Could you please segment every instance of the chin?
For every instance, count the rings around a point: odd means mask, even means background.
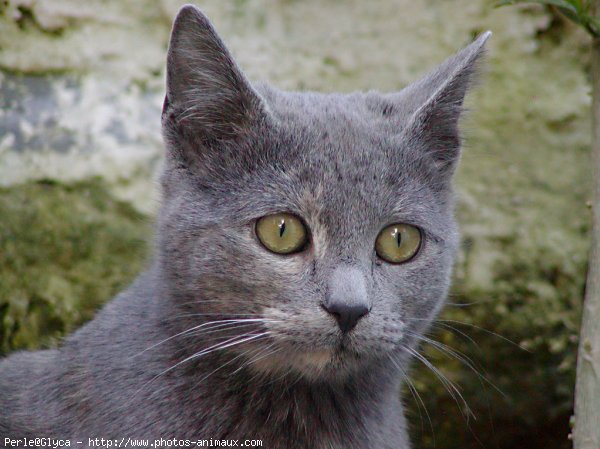
[[[285,347],[269,356],[253,362],[249,365],[253,370],[266,377],[280,378],[282,379],[288,377],[294,379],[302,378],[312,381],[330,380],[336,379],[341,381],[367,367],[372,358],[341,345],[339,346],[305,349]]]

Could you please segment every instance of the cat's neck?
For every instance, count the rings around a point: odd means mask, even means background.
[[[269,375],[258,375],[253,369],[236,367],[235,361],[217,373],[211,372],[226,360],[214,358],[197,364],[197,371],[192,368],[188,369],[190,383],[199,375],[203,377],[203,386],[195,392],[199,402],[218,405],[219,411],[227,411],[216,416],[219,423],[208,421],[202,423],[206,429],[214,429],[216,425],[223,430],[221,438],[243,438],[256,437],[262,439],[267,447],[306,448],[332,447],[336,448],[365,447],[381,447],[378,442],[380,437],[373,432],[388,429],[398,435],[403,425],[402,409],[399,398],[399,382],[383,370],[384,366],[378,366],[335,381],[321,380],[308,380],[293,374],[281,376]]]

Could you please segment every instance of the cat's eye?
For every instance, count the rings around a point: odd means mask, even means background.
[[[380,232],[376,240],[375,248],[378,256],[388,262],[393,263],[399,263],[406,262],[415,256],[420,249],[422,237],[421,232],[417,227],[406,224],[399,224],[389,225]]]
[[[308,239],[308,233],[302,221],[297,217],[288,213],[278,213],[260,218],[256,223],[255,230],[257,236],[262,244],[269,250],[275,253],[282,254],[289,254],[300,251],[306,246]]]

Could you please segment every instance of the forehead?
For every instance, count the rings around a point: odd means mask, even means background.
[[[369,160],[374,163],[384,154],[380,151],[373,151],[380,147],[386,148],[401,132],[401,124],[404,120],[401,114],[391,119],[388,114],[395,106],[378,93],[327,94],[317,93],[300,93],[268,90],[267,103],[275,122],[275,127],[279,136],[294,143],[293,148],[302,146],[303,153],[322,162],[355,159],[357,163]]]
[[[398,138],[379,112],[375,101],[367,101],[368,96],[358,93],[346,95],[338,94],[298,93],[279,92],[269,97],[269,106],[274,117],[273,142],[277,147],[273,154],[281,164],[291,165],[293,169],[330,182],[357,182],[368,176],[377,177],[390,173],[400,156],[393,148],[399,146]]]
[[[385,113],[389,105],[377,94],[310,94],[279,93],[270,103],[276,122],[273,141],[277,148],[272,153],[280,166],[285,166],[288,174],[305,185],[316,184],[331,194],[326,196],[361,199],[371,204],[380,196],[389,197],[390,192],[410,193],[416,181],[425,176],[422,159],[401,135],[401,118],[388,118]],[[341,195],[333,195],[336,191]]]

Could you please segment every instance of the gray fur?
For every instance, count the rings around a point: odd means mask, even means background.
[[[17,353],[0,362],[0,437],[31,437],[52,435],[67,438],[217,438],[262,439],[266,448],[295,449],[407,449],[409,445],[399,391],[412,351],[445,300],[458,241],[450,182],[461,148],[457,125],[465,94],[488,34],[484,35],[421,80],[396,94],[365,93],[333,94],[283,92],[266,85],[250,85],[207,20],[194,6],[182,8],[175,22],[168,57],[168,74],[163,126],[167,152],[162,182],[163,196],[154,261],[139,279],[56,350]],[[284,210],[302,217],[310,231],[310,246],[301,253],[283,256],[266,251],[255,237],[253,223],[262,216]],[[376,236],[383,227],[398,221],[421,227],[425,239],[419,254],[407,264],[393,265],[378,259],[373,248]],[[321,304],[347,296],[349,301],[367,301],[371,309],[345,337]],[[211,347],[218,342],[231,345],[222,349]]]

